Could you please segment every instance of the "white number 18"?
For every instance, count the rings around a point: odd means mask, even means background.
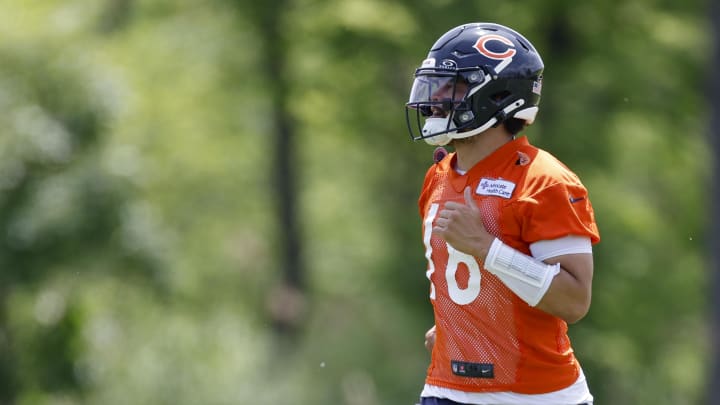
[[[473,256],[466,254],[455,249],[449,244],[445,242],[448,253],[448,262],[446,267],[445,276],[447,282],[449,295],[452,301],[460,305],[465,305],[474,301],[480,293],[481,271],[478,263]],[[424,221],[424,235],[423,239],[426,250],[425,256],[428,261],[428,268],[426,275],[431,283],[430,299],[435,299],[435,287],[432,281],[431,277],[435,270],[435,265],[431,257],[433,251],[431,243],[432,225],[439,208],[439,203],[432,204]],[[468,286],[464,289],[460,288],[455,277],[460,263],[464,263],[467,267],[469,272]]]

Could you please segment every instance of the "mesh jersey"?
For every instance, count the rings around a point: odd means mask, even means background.
[[[526,254],[530,254],[529,245],[537,241],[554,239],[569,235],[587,236],[593,244],[599,242],[599,235],[587,191],[575,174],[550,154],[529,144],[524,136],[503,145],[463,175],[452,170],[453,152],[428,170],[419,201],[428,266],[427,275],[431,283],[430,295],[435,317],[436,339],[426,380],[428,384],[469,392],[485,392],[508,391],[530,394],[544,393],[564,388],[575,382],[580,372],[567,333],[567,324],[562,320],[526,304],[473,257],[458,251],[431,232],[437,214],[448,200],[464,203],[463,191],[466,186],[472,186],[474,198],[482,212],[483,223],[487,230],[508,245]],[[480,367],[481,373],[469,378],[464,367]]]

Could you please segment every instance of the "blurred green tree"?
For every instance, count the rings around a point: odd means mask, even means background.
[[[4,128],[0,142],[0,321],[0,403],[13,403],[18,393],[24,391],[55,392],[83,390],[84,382],[75,364],[81,349],[79,338],[83,318],[71,290],[65,296],[55,293],[39,294],[35,303],[34,322],[25,323],[29,327],[18,330],[9,314],[10,296],[20,290],[43,291],[38,287],[61,274],[79,279],[90,276],[89,272],[132,278],[139,277],[160,283],[158,263],[149,255],[127,243],[124,235],[129,196],[132,192],[130,185],[119,177],[110,175],[103,169],[99,152],[106,134],[107,113],[102,95],[94,89],[87,73],[67,59],[67,55],[50,46],[25,43],[0,47],[0,127]]]

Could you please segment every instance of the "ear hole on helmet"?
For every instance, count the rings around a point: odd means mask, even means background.
[[[505,90],[497,93],[492,94],[490,97],[491,101],[496,104],[499,105],[503,104],[509,98],[513,95],[510,91]]]

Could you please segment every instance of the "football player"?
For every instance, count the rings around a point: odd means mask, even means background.
[[[588,192],[576,174],[551,154],[531,145],[521,131],[536,119],[543,83],[543,61],[533,45],[521,34],[505,26],[489,23],[472,23],[453,28],[437,40],[416,72],[405,114],[411,137],[439,147],[450,145],[453,153],[437,148],[435,162],[427,171],[419,200],[424,245],[435,324],[426,334],[426,344],[431,350],[431,359],[421,397],[422,405],[474,404],[479,405],[590,404],[594,401],[567,334],[567,325],[583,318],[590,307],[593,270],[592,245],[600,240]]]

